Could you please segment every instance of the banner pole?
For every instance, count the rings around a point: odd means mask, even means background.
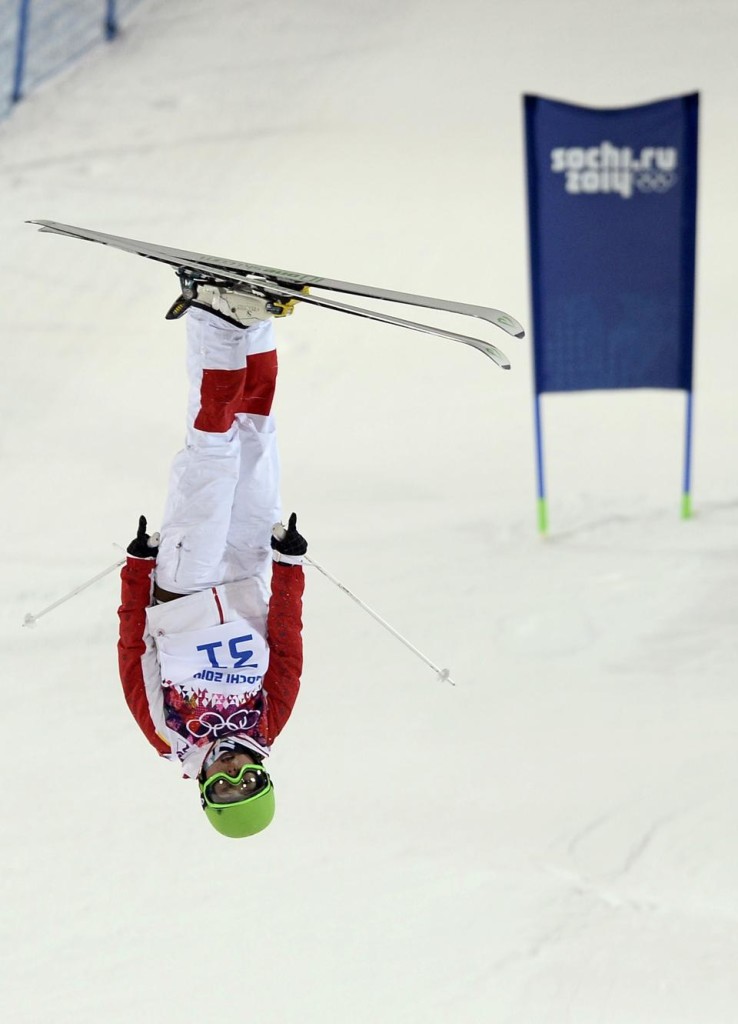
[[[684,470],[681,506],[681,515],[684,520],[692,517],[691,484],[692,444],[693,409],[693,392],[690,390],[685,393],[687,398],[686,407]]]
[[[548,515],[545,488],[543,457],[542,430],[542,425],[540,399],[540,394],[536,392],[534,402],[537,480],[537,515],[539,532],[544,536],[548,530]]]

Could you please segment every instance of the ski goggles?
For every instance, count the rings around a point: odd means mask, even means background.
[[[228,804],[243,803],[272,788],[272,781],[266,770],[261,766],[247,763],[242,766],[234,776],[224,772],[218,772],[200,784],[201,794],[206,805],[216,807]]]

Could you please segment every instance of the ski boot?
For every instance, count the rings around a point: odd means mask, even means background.
[[[249,327],[272,317],[284,317],[293,313],[298,298],[284,299],[251,291],[246,284],[242,290],[233,282],[215,278],[207,278],[181,267],[176,271],[180,280],[181,294],[174,302],[166,314],[166,319],[179,319],[191,305],[211,312],[235,326]],[[255,282],[254,289],[262,290],[260,283]],[[302,294],[308,294],[308,287],[300,289]],[[265,279],[264,288],[269,286]]]

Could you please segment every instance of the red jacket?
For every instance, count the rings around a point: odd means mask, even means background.
[[[122,593],[118,650],[120,675],[126,701],[142,732],[161,756],[181,762],[186,776],[195,776],[213,739],[233,732],[248,736],[266,753],[287,722],[298,694],[302,669],[301,617],[304,576],[302,567],[273,562],[271,596],[265,613],[268,666],[263,677],[249,676],[247,690],[242,686],[228,693],[229,687],[197,682],[182,686],[163,678],[156,637],[152,636],[147,610],[152,607],[152,574],[156,560],[129,557],[121,573]],[[257,613],[246,620],[239,608],[240,590],[251,581],[226,585],[152,608],[152,617],[163,610],[170,621],[168,634],[180,632],[170,626],[182,612],[188,622],[181,628],[207,627],[209,636],[218,635],[219,621],[224,631],[239,623],[261,634],[264,618]],[[228,680],[246,680],[246,676],[228,675]],[[202,671],[195,678],[213,676],[213,672]],[[203,670],[208,668],[207,658],[203,655]]]

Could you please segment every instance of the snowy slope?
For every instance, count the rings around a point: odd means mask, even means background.
[[[2,482],[4,757],[0,1014],[14,1024],[124,1024],[239,1016],[271,1023],[733,1024],[738,1000],[738,834],[735,815],[737,445],[732,242],[738,232],[734,185],[737,10],[727,2],[496,2],[286,0],[279,4],[150,0],[138,8],[125,38],[29,98],[0,129]],[[528,91],[601,106],[646,101],[698,88],[703,100],[693,521],[678,519],[684,396],[651,392],[546,397],[544,407],[553,535],[543,543],[535,534],[529,343],[503,339],[514,368],[505,374],[469,348],[309,308],[282,325],[279,408],[286,508],[297,508],[313,554],[458,679],[451,689],[318,575],[308,578],[304,691],[272,759],[280,811],[272,829],[247,844],[228,844],[203,826],[192,787],[152,754],[125,710],[115,675],[115,576],[25,631],[21,620],[118,558],[141,512],[160,515],[169,461],[182,440],[182,326],[162,319],[177,290],[172,273],[132,256],[38,233],[23,220],[44,217],[222,255],[506,308],[528,321],[521,94]]]

